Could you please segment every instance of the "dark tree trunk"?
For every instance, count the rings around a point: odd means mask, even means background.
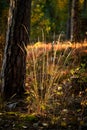
[[[84,17],[82,17],[81,22],[81,30],[84,30],[82,31],[83,33],[83,40],[86,40],[87,42],[87,0],[84,0],[83,8],[82,12],[83,10]]]
[[[4,54],[4,58],[2,68],[2,94],[4,98],[8,98],[16,94],[17,95],[22,95],[24,93],[25,87],[24,89],[25,84],[26,66],[26,52],[25,45],[26,47],[28,42],[29,43],[30,24],[30,16],[31,4],[31,0],[10,0],[9,16],[8,19],[8,26],[6,42],[5,50]]]
[[[79,0],[72,0],[72,4],[71,15],[71,39],[70,37],[71,41],[72,42],[79,42],[80,38],[79,31]]]
[[[71,30],[70,31],[71,27],[71,11],[70,11],[72,7],[72,0],[68,0],[68,16],[67,25],[67,29],[66,33],[67,31],[66,36],[67,40],[70,40],[70,36]]]

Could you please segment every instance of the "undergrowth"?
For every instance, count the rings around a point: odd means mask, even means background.
[[[87,53],[83,53],[85,47],[82,46],[77,44],[76,46],[69,44],[67,46],[67,43],[54,45],[50,44],[36,43],[35,45],[31,45],[26,48],[27,53],[26,66],[26,90],[27,98],[26,100],[28,112],[29,115],[39,115],[51,117],[51,123],[55,124],[57,123],[62,126],[66,126],[70,124],[75,125],[76,123],[82,125],[85,123],[83,116],[84,116],[85,108],[87,108],[87,73],[86,75],[87,68],[85,60],[86,54]],[[26,120],[33,120],[33,117],[27,116],[28,117],[23,117],[21,118],[26,118]]]
[[[78,70],[78,65],[79,64],[75,65],[78,60],[79,60],[78,56],[74,55],[76,51],[76,48],[72,48],[71,46],[66,46],[65,48],[61,47],[61,49],[58,49],[58,45],[57,44],[55,49],[55,45],[49,45],[41,44],[43,45],[39,47],[39,43],[37,46],[37,44],[35,45],[30,47],[30,51],[28,47],[27,65],[26,69],[27,69],[26,88],[29,95],[27,98],[27,100],[29,103],[28,109],[30,113],[36,112],[37,113],[48,113],[52,114],[52,113],[56,114],[60,113],[61,110],[66,108],[67,105],[66,105],[68,101],[67,101],[66,97],[69,98],[68,96],[72,94],[69,92],[70,86],[66,87],[65,86],[66,80],[69,84],[70,77],[72,77],[72,71],[76,72],[76,65]],[[71,69],[73,68],[73,70]],[[80,68],[79,69],[80,71]],[[68,92],[68,95],[67,94]],[[71,97],[72,99],[72,96]]]

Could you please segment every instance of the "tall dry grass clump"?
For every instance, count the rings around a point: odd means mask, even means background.
[[[75,51],[74,49],[72,50],[70,46],[66,47],[61,45],[59,46],[60,45],[45,44],[37,43],[37,44],[29,46],[27,50],[27,68],[26,88],[29,94],[29,95],[27,98],[27,100],[29,104],[28,108],[29,112],[44,113],[46,113],[50,111],[54,112],[55,109],[54,108],[61,106],[61,105],[63,101],[63,97],[64,93],[63,94],[61,83],[69,76],[68,72],[68,64],[72,66],[73,62],[73,60],[71,56],[74,51]]]

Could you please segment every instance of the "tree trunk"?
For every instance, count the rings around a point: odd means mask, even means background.
[[[72,4],[71,15],[71,39],[70,37],[71,41],[72,42],[79,42],[80,37],[79,36],[79,0],[72,0]]]
[[[14,95],[20,96],[24,93],[25,87],[24,89],[25,84],[26,66],[26,51],[25,47],[29,41],[30,25],[30,16],[31,4],[31,0],[10,0],[9,16],[8,19],[8,27],[6,40],[6,44],[5,48],[4,57],[2,68],[2,94],[4,98],[9,98],[13,96]]]
[[[70,40],[70,35],[71,29],[70,31],[71,27],[71,11],[70,11],[72,7],[72,0],[68,0],[68,17],[67,24],[67,28],[66,33],[67,31],[66,36],[67,40]]]

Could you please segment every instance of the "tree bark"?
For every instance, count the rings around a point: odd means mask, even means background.
[[[6,40],[6,44],[5,48],[4,57],[2,68],[2,96],[6,99],[7,97],[7,99],[13,96],[14,95],[20,95],[20,96],[24,93],[25,87],[24,88],[25,84],[26,66],[26,52],[25,45],[26,47],[28,42],[29,43],[30,25],[30,16],[31,4],[31,0],[10,0],[10,4],[8,20],[8,27]]]

